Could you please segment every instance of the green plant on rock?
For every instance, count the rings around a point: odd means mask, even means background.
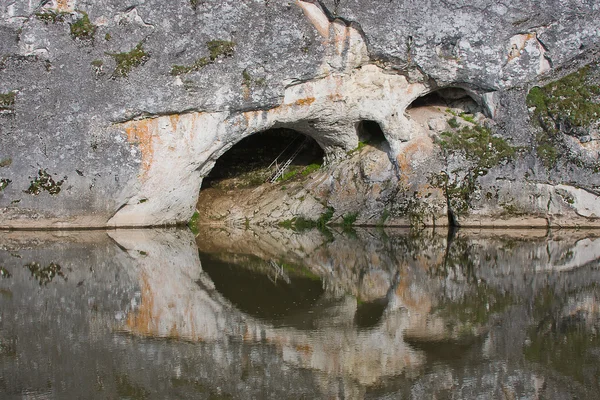
[[[126,77],[130,73],[132,69],[140,66],[144,64],[150,57],[149,53],[144,50],[142,42],[139,42],[135,48],[128,52],[116,53],[106,53],[114,58],[116,63],[116,67],[113,73],[113,77]]]
[[[488,170],[514,157],[517,148],[510,145],[503,139],[492,135],[490,129],[476,125],[463,128],[455,132],[443,132],[438,142],[447,164],[450,156],[460,156],[467,161],[465,166],[449,171],[449,167],[442,171],[429,177],[429,184],[442,189],[450,206],[457,212],[462,213],[468,209],[472,195],[477,187],[477,179],[481,176],[486,175]]]
[[[204,57],[198,59],[191,65],[173,65],[171,71],[171,75],[176,76],[186,74],[192,72],[198,71],[211,63],[209,60]]]
[[[96,25],[92,24],[87,13],[82,11],[78,11],[81,13],[81,17],[75,22],[70,25],[70,32],[73,39],[86,40],[93,40],[96,29]]]
[[[197,235],[199,231],[198,228],[198,224],[199,218],[200,216],[198,211],[196,210],[190,220],[189,220],[187,225],[192,232],[196,235]]]
[[[50,9],[41,11],[35,13],[36,18],[42,21],[46,24],[64,22],[66,17],[70,13],[51,10]]]
[[[343,216],[343,226],[344,228],[351,227],[353,226],[357,219],[358,215],[357,211],[353,213],[350,213],[346,215]]]
[[[302,176],[307,176],[320,169],[321,167],[321,165],[319,164],[313,163],[304,168],[301,173]]]
[[[587,66],[558,80],[541,87],[537,86],[532,88],[527,95],[526,102],[531,111],[533,121],[541,127],[542,132],[536,135],[536,148],[537,154],[545,166],[549,169],[556,165],[561,153],[562,134],[578,137],[587,134],[586,130],[600,119],[600,104],[598,100],[600,93],[600,86],[589,82],[590,66]]]
[[[24,192],[33,195],[39,195],[42,191],[46,191],[52,195],[57,195],[61,190],[62,185],[66,179],[66,177],[62,180],[56,182],[49,173],[45,170],[40,169],[37,176],[30,183],[30,187]]]
[[[597,97],[600,96],[600,86],[588,83],[590,66],[586,66],[577,71],[558,80],[542,87],[533,87],[527,95],[527,106],[534,108],[533,114],[544,129],[549,131],[556,132],[562,129],[567,131],[573,128],[586,126],[600,118],[600,105],[597,101]]]
[[[229,57],[233,56],[235,45],[234,41],[217,40],[213,40],[206,43],[206,44],[210,54],[210,60],[213,61],[220,57]]]
[[[212,64],[220,57],[231,57],[234,52],[235,43],[230,41],[216,40],[206,42],[206,44],[210,54],[209,58],[204,57],[198,58],[192,65],[173,65],[170,72],[172,76],[177,76],[200,70],[208,65]],[[244,79],[246,79],[244,74],[248,74],[245,69],[243,73]]]
[[[16,92],[12,91],[10,92],[4,93],[0,93],[0,111],[12,111],[14,107],[16,96]]]
[[[12,181],[11,180],[6,178],[2,178],[1,180],[0,178],[0,192],[4,190]]]

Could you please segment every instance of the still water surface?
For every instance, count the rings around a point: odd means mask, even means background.
[[[344,232],[294,231],[263,228],[242,229],[204,228],[196,237],[188,230],[121,230],[105,232],[0,232],[0,399],[430,399],[518,399],[600,399],[600,232],[491,231],[423,232],[360,229]]]

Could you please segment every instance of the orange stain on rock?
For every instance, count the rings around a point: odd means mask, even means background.
[[[56,0],[56,7],[57,11],[67,12],[68,11],[72,11],[73,9],[72,5],[70,4],[71,2],[71,0]]]
[[[124,127],[129,143],[133,144],[137,144],[142,156],[142,163],[143,177],[145,177],[150,169],[154,158],[153,133],[155,131],[156,125],[155,120],[149,119],[144,120],[132,121],[124,124]]]
[[[147,336],[156,335],[157,333],[157,322],[160,316],[154,315],[154,296],[146,275],[142,273],[141,280],[141,305],[135,313],[131,312],[128,315],[126,321],[126,327],[131,332]]]
[[[301,106],[308,106],[315,102],[317,100],[313,97],[308,97],[306,98],[297,100],[295,103],[296,105]]]

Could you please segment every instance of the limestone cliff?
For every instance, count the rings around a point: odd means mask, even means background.
[[[370,215],[363,220],[378,220],[391,211],[396,221],[418,214],[421,221],[444,221],[465,225],[547,224],[598,226],[600,214],[599,133],[599,67],[600,5],[594,2],[512,1],[473,0],[468,3],[346,0],[308,1],[231,0],[119,1],[54,0],[38,2],[0,1],[0,228],[160,225],[186,221],[192,216],[202,181],[219,157],[244,137],[276,127],[290,128],[314,138],[324,150],[329,167],[338,168],[359,145],[358,125],[363,121],[376,122],[384,133],[394,194],[385,200],[411,207],[377,208],[381,216]],[[361,213],[362,202],[343,211]],[[431,110],[433,96],[444,101]]]

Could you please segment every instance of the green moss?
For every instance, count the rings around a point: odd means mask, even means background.
[[[547,168],[554,167],[562,154],[560,133],[567,134],[572,134],[576,136],[600,118],[600,105],[597,100],[600,95],[600,86],[590,83],[589,79],[590,67],[586,66],[578,71],[542,87],[533,87],[529,92],[526,99],[527,105],[531,110],[533,119],[542,129],[542,133],[536,135],[536,148],[537,154]]]
[[[531,89],[527,97],[527,105],[536,109],[532,112],[545,129],[557,131],[560,124],[567,124],[573,127],[582,127],[596,121],[600,118],[600,105],[594,101],[600,94],[600,86],[587,83],[590,67],[586,66],[578,71],[566,76],[559,80],[542,87],[535,87]]]
[[[2,178],[0,180],[0,192],[2,192],[12,181],[10,179]]]
[[[33,179],[30,183],[29,188],[24,192],[33,195],[39,195],[42,191],[46,191],[52,195],[57,195],[61,190],[62,185],[66,179],[66,177],[62,180],[56,182],[46,170],[41,170],[41,168],[38,172],[38,176]]]
[[[5,167],[7,167],[11,165],[12,163],[12,158],[7,158],[0,160],[0,168]]]
[[[357,147],[354,149],[347,152],[348,155],[351,155],[357,152],[359,152],[367,145],[368,141],[359,141]]]
[[[171,75],[177,76],[200,70],[208,65],[212,64],[220,57],[229,57],[233,55],[235,43],[230,41],[214,40],[206,43],[208,49],[210,54],[209,58],[204,57],[198,58],[192,65],[173,65],[171,69]],[[252,79],[246,71],[245,69],[243,73],[245,82],[246,78],[245,73],[249,78],[251,83]]]
[[[136,45],[136,47],[129,52],[115,53],[106,53],[114,58],[116,63],[116,67],[113,73],[113,77],[126,77],[130,73],[132,69],[138,67],[142,65],[149,59],[150,55],[145,51],[141,42]]]
[[[0,93],[0,111],[9,111],[13,110],[15,102],[16,97],[16,93],[15,91],[11,91],[11,92],[4,93]]]
[[[465,127],[456,133],[446,132],[442,133],[439,143],[440,147],[446,152],[452,154],[460,153],[475,164],[475,173],[486,173],[488,169],[492,168],[500,163],[513,157],[517,148],[509,145],[503,138],[493,136],[488,128],[477,125],[473,127]]]
[[[90,63],[93,67],[97,68],[101,68],[103,65],[103,60],[97,59],[95,60],[94,60]]]
[[[217,40],[213,40],[206,43],[206,44],[210,53],[210,60],[213,61],[220,57],[230,57],[234,54],[235,43],[231,41]]]
[[[289,220],[285,220],[278,223],[280,227],[297,231],[303,231],[312,229],[317,228],[323,233],[330,234],[329,232],[325,232],[327,229],[327,225],[333,216],[334,210],[332,207],[328,207],[326,210],[317,220],[313,220],[302,217],[297,217]]]
[[[105,38],[106,41],[110,41],[112,38],[111,34],[110,33],[106,33],[104,38]]]
[[[513,157],[518,149],[510,145],[503,139],[492,135],[490,130],[478,125],[471,127],[465,127],[456,132],[443,132],[438,143],[442,150],[446,159],[451,155],[464,157],[469,163],[465,168],[451,171],[442,171],[429,177],[429,183],[433,186],[443,189],[445,195],[454,211],[460,213],[467,211],[471,198],[477,187],[477,179],[481,176],[486,175],[488,170]]]
[[[66,17],[70,13],[64,12],[59,12],[52,10],[43,10],[34,14],[36,18],[42,21],[46,24],[64,22]]]
[[[449,123],[450,127],[455,129],[459,127],[460,125],[457,120],[456,117],[454,117],[448,120],[448,125]]]
[[[86,40],[93,39],[96,29],[96,25],[92,24],[87,13],[82,11],[78,11],[82,16],[75,22],[70,25],[70,32],[73,39]]]
[[[319,164],[313,163],[304,168],[301,173],[303,177],[304,176],[307,176],[321,168],[321,165]]]
[[[281,182],[285,182],[294,179],[300,173],[300,169],[297,167],[292,167],[277,180]]]
[[[538,156],[541,160],[545,167],[549,169],[553,168],[557,164],[559,156],[559,150],[553,142],[545,132],[536,135],[536,152]]]
[[[198,211],[195,211],[195,212],[189,221],[187,225],[192,232],[196,235],[198,234],[198,224],[199,218],[200,216]]]
[[[353,226],[357,219],[358,215],[358,214],[356,211],[355,213],[351,213],[343,216],[343,226],[345,227],[349,227]]]
[[[475,120],[474,116],[472,114],[464,113],[464,112],[460,114],[460,118],[461,118],[466,121],[474,124],[476,123]]]
[[[247,71],[247,69],[244,69],[242,73],[243,84],[247,86],[251,86],[253,80],[251,76]]]
[[[198,59],[191,65],[173,65],[171,71],[171,75],[176,76],[189,73],[191,72],[195,72],[200,70],[211,63],[209,60],[204,57]]]

